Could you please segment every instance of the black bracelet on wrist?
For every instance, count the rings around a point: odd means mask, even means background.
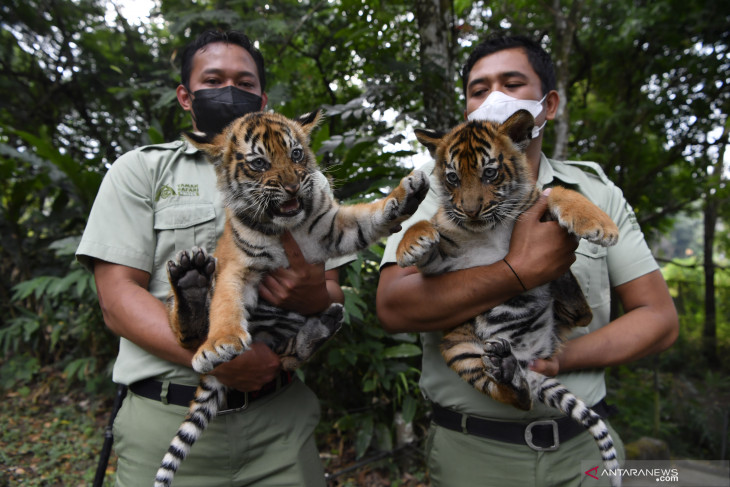
[[[528,291],[526,287],[516,272],[506,259],[507,258],[502,258],[505,263],[509,268],[517,279],[524,291]]]

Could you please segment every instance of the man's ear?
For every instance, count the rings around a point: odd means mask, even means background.
[[[560,102],[560,97],[558,92],[552,89],[546,96],[546,120],[552,120],[555,118]]]
[[[186,111],[192,111],[192,99],[187,89],[181,84],[176,88],[176,93],[177,99],[181,107]]]
[[[262,100],[262,104],[260,108],[260,109],[262,112],[265,108],[268,102],[268,97],[266,93],[267,92],[262,92],[261,96]]]

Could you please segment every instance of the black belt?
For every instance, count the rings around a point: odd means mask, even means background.
[[[153,379],[146,379],[130,384],[129,389],[135,394],[150,399],[169,404],[188,407],[194,397],[197,387],[171,383],[167,383],[167,390],[163,399],[163,382]],[[243,392],[233,389],[228,389],[226,397],[227,408],[218,412],[219,415],[241,411],[247,408],[250,403],[267,396],[292,382],[293,378],[291,373],[282,371],[276,379],[264,385],[261,389],[251,392]]]
[[[530,423],[510,422],[490,420],[466,415],[432,403],[433,414],[432,419],[434,423],[448,429],[486,438],[509,443],[526,445],[537,451],[550,451],[557,450],[560,444],[586,431],[585,427],[568,417],[564,417],[553,420],[537,420]],[[603,399],[591,409],[604,419],[615,412],[615,408],[606,404]]]

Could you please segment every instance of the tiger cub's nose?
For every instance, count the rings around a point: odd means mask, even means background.
[[[284,185],[284,190],[289,194],[293,196],[296,195],[300,187],[300,185],[297,181],[297,183],[289,184]]]

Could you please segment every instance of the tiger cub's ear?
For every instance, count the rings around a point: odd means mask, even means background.
[[[198,132],[185,132],[183,135],[193,146],[207,154],[213,161],[221,159],[227,138],[227,132],[225,129],[224,132],[220,134],[209,134],[197,131]]]
[[[510,116],[504,123],[499,126],[499,132],[509,137],[514,143],[518,150],[524,152],[529,144],[532,137],[532,130],[535,124],[532,114],[528,111],[523,109]]]
[[[323,113],[321,109],[317,109],[317,110],[301,115],[293,120],[300,125],[308,137],[310,136],[313,130],[317,127],[323,116]]]
[[[445,133],[439,131],[420,129],[415,129],[414,132],[418,141],[428,149],[430,154],[432,158],[436,159],[436,150],[442,139]]]

